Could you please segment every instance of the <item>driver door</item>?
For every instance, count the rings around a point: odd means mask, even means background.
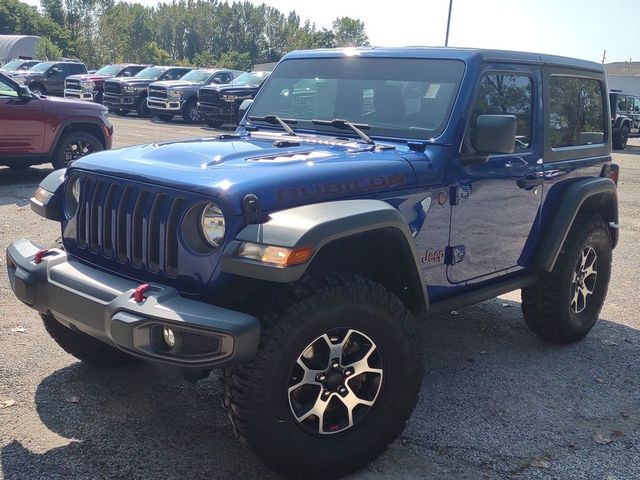
[[[42,120],[42,105],[40,99],[34,98],[24,100],[19,98],[17,86],[4,78],[0,77],[0,160],[4,157],[42,153],[44,141],[44,124]]]

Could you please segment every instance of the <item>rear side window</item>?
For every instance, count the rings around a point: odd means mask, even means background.
[[[551,76],[549,83],[549,110],[548,125],[551,147],[555,148],[587,145],[604,143],[605,139],[604,87],[601,80],[566,76]]]
[[[504,115],[515,115],[517,120],[515,151],[528,150],[531,144],[532,132],[532,78],[523,74],[513,74],[491,73],[483,76],[479,85],[476,100],[471,115],[469,133],[471,145],[475,145],[477,118],[481,115],[493,114]]]
[[[620,96],[619,98],[618,96],[617,106],[617,110],[623,112],[627,111],[626,110],[626,97],[622,96]]]

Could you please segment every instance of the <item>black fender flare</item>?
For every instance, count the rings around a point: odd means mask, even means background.
[[[30,200],[31,209],[38,215],[44,218],[58,222],[62,222],[62,207],[63,187],[66,174],[66,168],[54,171],[45,177],[40,183],[34,195]]]
[[[602,208],[606,208],[604,219],[609,222],[612,239],[612,247],[616,246],[618,238],[618,213],[617,190],[616,184],[610,178],[597,177],[580,179],[565,187],[560,194],[562,199],[552,217],[544,220],[543,225],[534,255],[533,264],[535,270],[549,272],[553,269],[562,247],[578,213],[586,202],[597,197],[602,201]]]
[[[67,129],[72,128],[76,125],[83,124],[88,124],[95,125],[100,132],[100,137],[97,139],[106,146],[107,144],[107,138],[106,138],[103,130],[104,124],[97,120],[89,117],[86,118],[73,118],[66,120],[60,124],[58,126],[48,154],[53,155],[58,145],[58,143]]]
[[[283,283],[295,282],[301,278],[320,250],[326,245],[337,240],[382,229],[396,229],[407,242],[398,248],[407,248],[412,259],[416,277],[420,282],[425,304],[429,305],[425,283],[419,267],[419,261],[414,242],[404,216],[396,209],[387,203],[379,200],[346,200],[301,206],[272,213],[265,223],[251,224],[242,229],[225,249],[222,261],[222,270],[230,274]],[[239,258],[237,254],[242,242],[246,242],[290,248],[314,248],[314,255],[304,264],[285,267],[267,264],[254,260]]]

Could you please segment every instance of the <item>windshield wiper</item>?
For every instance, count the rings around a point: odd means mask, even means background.
[[[366,124],[355,124],[343,119],[321,120],[316,119],[311,122],[316,125],[331,126],[341,129],[351,129],[361,139],[366,143],[370,145],[376,145],[376,143],[360,129],[368,129],[370,125]]]
[[[293,119],[283,119],[275,115],[267,115],[263,116],[249,116],[250,121],[264,121],[268,123],[274,124],[278,124],[286,131],[288,135],[293,136],[298,136],[293,129],[289,127],[288,123],[293,124],[297,124],[297,120]]]

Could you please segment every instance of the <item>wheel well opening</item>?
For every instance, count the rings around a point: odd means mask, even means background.
[[[62,133],[63,134],[74,131],[81,131],[89,133],[95,136],[100,142],[104,149],[106,146],[106,140],[103,132],[99,125],[91,123],[73,123],[65,127]]]
[[[580,208],[578,215],[597,215],[601,217],[609,227],[609,231],[611,235],[612,246],[615,246],[617,242],[617,233],[613,227],[609,224],[618,222],[617,208],[617,204],[615,195],[611,193],[600,193],[586,199]]]
[[[421,277],[418,271],[413,253],[403,233],[396,228],[387,228],[368,232],[333,241],[323,247],[317,254],[307,272],[313,275],[338,271],[354,273],[373,280],[385,287],[400,299],[415,316],[425,313],[427,308]]]

